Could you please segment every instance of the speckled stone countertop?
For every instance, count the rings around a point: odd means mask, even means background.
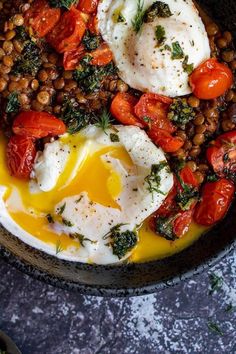
[[[140,354],[173,353],[230,354],[236,353],[236,338],[235,334],[236,324],[236,262],[236,254],[231,254],[207,273],[195,277],[156,294],[134,298],[105,298],[85,296],[55,288],[35,280],[27,276],[0,260],[0,329],[6,332],[16,343],[23,354]],[[209,276],[212,272],[220,278],[218,289],[209,296],[210,281]],[[222,334],[216,332],[208,327],[210,322],[211,327],[217,324]]]

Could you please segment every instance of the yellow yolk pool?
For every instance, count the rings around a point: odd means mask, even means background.
[[[84,143],[84,139],[78,135],[63,138],[65,143],[70,146],[70,154],[63,173],[60,176],[55,187],[47,193],[42,191],[35,193],[31,193],[28,181],[20,180],[9,175],[5,157],[6,141],[1,135],[0,150],[0,185],[6,187],[6,192],[4,196],[4,201],[10,216],[21,228],[42,241],[56,246],[59,239],[59,235],[50,228],[46,215],[50,214],[54,217],[53,213],[55,205],[59,203],[63,198],[77,195],[82,192],[86,191],[91,200],[107,207],[118,209],[121,208],[114,199],[121,193],[122,187],[120,175],[114,170],[109,162],[100,158],[105,154],[120,160],[125,166],[132,166],[133,163],[129,155],[123,147],[115,146],[108,146],[99,150],[87,149],[84,158],[74,176],[73,170]],[[137,262],[141,262],[165,257],[182,250],[194,242],[206,229],[195,225],[192,225],[188,233],[179,240],[172,242],[168,241],[163,238],[156,235],[148,228],[147,220],[139,230],[139,241],[130,258],[130,261]],[[70,246],[78,248],[81,246],[78,241],[74,240],[64,233],[60,237],[61,248],[65,250]],[[19,203],[16,203],[14,198],[18,194]]]

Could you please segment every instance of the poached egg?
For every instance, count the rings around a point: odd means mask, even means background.
[[[189,70],[195,68],[205,60],[210,57],[210,46],[205,28],[197,10],[192,0],[165,0],[162,4],[168,5],[171,13],[169,17],[160,17],[156,16],[151,22],[146,23],[142,23],[140,30],[136,32],[133,25],[138,9],[138,1],[122,0],[102,0],[98,7],[98,20],[99,28],[104,40],[108,43],[113,53],[114,60],[119,70],[120,77],[131,87],[144,92],[149,92],[161,94],[172,97],[185,95],[191,93],[191,89],[188,83]],[[146,11],[156,1],[150,0],[144,0],[142,11]],[[157,34],[158,29],[162,34],[162,44],[158,43]]]
[[[0,177],[0,221],[3,226],[22,240],[32,246],[63,259],[87,263],[108,264],[120,262],[131,254],[127,253],[121,260],[113,252],[108,235],[112,228],[120,224],[120,232],[130,231],[138,233],[140,226],[153,212],[159,208],[173,185],[173,176],[169,169],[164,153],[154,145],[144,131],[137,127],[129,126],[118,126],[105,132],[95,126],[90,126],[79,133],[72,135],[64,134],[59,139],[46,144],[43,151],[38,154],[35,161],[31,181],[22,181],[10,176],[4,164],[4,147],[0,152],[0,162],[3,168]],[[162,165],[157,176],[152,176],[153,166]]]

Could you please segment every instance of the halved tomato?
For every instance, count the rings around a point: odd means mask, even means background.
[[[67,52],[64,53],[63,58],[63,65],[65,70],[75,70],[79,62],[85,54],[85,49],[83,44],[82,43],[79,47],[71,51]]]
[[[79,45],[82,39],[86,29],[86,25],[84,21],[80,11],[73,7],[68,11],[64,12],[60,20],[51,32],[47,36],[47,40],[56,50],[59,53],[69,52],[75,50]]]
[[[25,22],[27,25],[32,27],[36,35],[41,38],[42,37],[46,36],[55,26],[58,22],[60,18],[61,14],[61,10],[57,8],[51,8],[49,5],[48,1],[44,0],[36,0],[30,4],[30,8],[24,13]]]
[[[7,164],[11,175],[15,177],[25,179],[29,178],[32,170],[34,161],[36,154],[36,150],[34,141],[32,138],[23,136],[16,135],[11,137],[8,143],[6,152],[7,158]]]
[[[99,0],[80,0],[78,6],[79,10],[80,10],[88,14],[90,14],[96,12]]]
[[[36,139],[42,138],[48,136],[55,136],[64,134],[66,130],[66,126],[61,120],[46,112],[27,111],[25,112],[21,112],[16,118],[13,123],[13,132],[17,135],[25,136],[30,137]]]
[[[153,126],[154,127],[165,130],[170,133],[173,133],[176,129],[170,121],[167,116],[170,104],[172,103],[172,99],[168,97],[156,94],[150,93],[144,93],[141,97],[134,109],[136,115],[140,120],[144,122],[144,125],[148,126],[151,130]]]
[[[113,116],[120,122],[125,125],[135,125],[140,127],[144,127],[144,126],[135,115],[134,111],[134,107],[138,101],[138,99],[132,95],[128,93],[117,93],[113,100],[111,104],[110,111]]]
[[[90,53],[92,57],[90,64],[93,65],[103,66],[108,64],[113,60],[113,56],[112,52],[109,47],[106,43],[102,43],[98,48]]]
[[[159,146],[167,153],[171,153],[175,152],[181,148],[184,144],[184,141],[179,137],[172,136],[169,132],[163,129],[159,129],[154,126],[148,132],[148,134],[151,139],[155,144]]]

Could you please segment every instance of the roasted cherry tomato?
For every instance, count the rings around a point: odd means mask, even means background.
[[[153,127],[152,129],[148,131],[148,134],[151,139],[155,144],[159,146],[167,153],[171,153],[175,152],[181,148],[184,144],[184,141],[179,137],[173,137],[168,131],[161,129],[160,129]]]
[[[61,120],[46,112],[26,111],[28,112],[22,112],[18,115],[14,121],[12,129],[14,133],[18,135],[25,136],[37,139],[42,138],[48,136],[55,136],[64,134],[66,130],[66,126]]]
[[[236,131],[231,131],[221,135],[215,140],[214,145],[210,146],[207,150],[206,154],[208,162],[210,163],[215,173],[221,177],[232,176],[236,174]]]
[[[172,134],[176,129],[170,121],[167,116],[170,104],[173,102],[171,98],[151,93],[144,93],[141,97],[134,109],[137,117],[142,121],[143,121],[146,126],[149,126],[150,130],[154,126],[158,128],[163,129]]]
[[[235,191],[234,183],[224,178],[215,182],[207,183],[203,186],[201,200],[196,207],[194,215],[194,219],[198,224],[206,226],[210,226],[218,222],[224,217],[228,210],[232,201]]]
[[[68,11],[64,12],[60,20],[51,32],[47,35],[47,40],[56,50],[59,53],[69,52],[75,50],[79,45],[81,41],[86,29],[86,25],[84,21],[80,11],[73,7]]]
[[[89,30],[92,34],[98,35],[99,33],[98,23],[98,19],[96,15],[91,15],[93,16],[90,16],[87,26]]]
[[[180,178],[181,178],[184,183],[189,185],[193,187],[198,187],[199,185],[198,181],[195,176],[191,169],[187,166],[183,167],[179,173]]]
[[[7,148],[7,164],[11,175],[15,177],[25,179],[29,178],[31,173],[34,161],[36,154],[36,150],[33,138],[22,136],[16,135],[11,137],[8,143]]]
[[[25,22],[26,24],[31,26],[33,29],[36,35],[41,38],[48,34],[55,26],[59,20],[61,15],[61,10],[57,8],[51,8],[46,0],[37,0],[33,2],[32,2],[30,6],[29,10],[27,10],[24,16],[25,18]]]
[[[220,63],[214,58],[208,60],[201,64],[198,68],[194,70],[189,79],[191,87],[192,87],[194,95],[200,99],[213,99],[218,97],[222,95],[232,86],[233,82],[233,75],[231,70],[224,64]]]
[[[173,223],[173,232],[176,236],[180,238],[182,236],[189,230],[189,227],[192,221],[193,210],[191,208],[190,210],[184,211],[179,212],[177,216],[174,220]]]
[[[106,43],[102,43],[98,48],[90,53],[93,58],[90,63],[90,64],[94,65],[103,66],[108,64],[113,60],[113,56],[112,52],[109,47]]]
[[[175,182],[174,185],[171,190],[167,196],[165,200],[155,214],[155,216],[158,216],[167,217],[174,213],[175,212],[177,207],[175,199],[177,194],[177,186]]]
[[[85,49],[82,43],[79,47],[71,51],[67,52],[64,53],[63,58],[63,66],[65,70],[75,70],[79,62],[85,54]]]
[[[143,125],[135,115],[134,111],[134,107],[136,104],[138,100],[137,98],[128,93],[117,93],[112,102],[110,109],[112,115],[120,122],[125,125],[135,125],[141,127],[143,127]]]
[[[79,10],[80,10],[88,14],[90,14],[96,12],[99,0],[80,0],[78,6]]]

